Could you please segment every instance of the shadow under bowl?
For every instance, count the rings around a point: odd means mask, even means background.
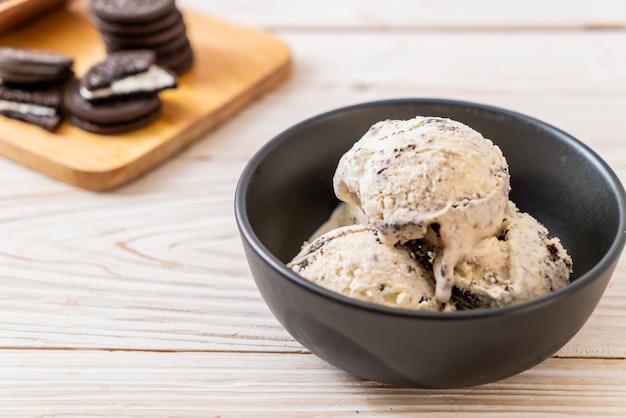
[[[397,99],[346,107],[311,118],[285,131],[269,142],[251,159],[240,178],[235,197],[236,217],[248,263],[261,295],[277,319],[296,340],[322,359],[360,377],[394,385],[427,388],[457,388],[492,382],[522,372],[551,356],[575,335],[593,312],[609,281],[624,246],[626,235],[626,200],[623,187],[615,174],[602,159],[586,146],[568,134],[539,120],[508,110],[474,103],[437,99]],[[465,123],[501,147],[510,167],[512,189],[511,198],[521,210],[529,212],[559,238],[572,257],[574,265],[572,281],[567,287],[534,300],[503,308],[452,312],[429,312],[402,310],[350,299],[310,283],[284,266],[299,250],[304,240],[327,218],[338,203],[332,189],[332,178],[339,159],[373,123],[386,119],[408,119],[417,115],[447,117]]]

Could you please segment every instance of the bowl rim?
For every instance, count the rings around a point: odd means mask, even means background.
[[[435,320],[465,320],[513,314],[522,311],[538,309],[543,305],[550,304],[553,299],[559,298],[561,294],[575,292],[588,285],[612,264],[617,262],[626,242],[626,192],[619,178],[610,166],[594,151],[575,137],[552,125],[530,116],[511,110],[491,105],[462,100],[439,98],[393,98],[359,103],[342,107],[327,111],[301,121],[279,133],[262,146],[250,159],[243,170],[236,186],[234,203],[236,221],[242,236],[258,255],[284,278],[320,296],[357,309],[386,315]],[[274,255],[261,241],[254,232],[246,212],[247,190],[256,170],[265,158],[269,154],[299,131],[327,119],[334,118],[346,113],[379,106],[407,105],[408,104],[462,106],[501,115],[534,125],[551,132],[586,156],[598,170],[602,171],[618,201],[619,215],[618,231],[605,255],[593,267],[566,286],[548,294],[526,301],[504,307],[446,312],[413,310],[382,305],[356,299],[331,291],[304,278],[290,269]]]

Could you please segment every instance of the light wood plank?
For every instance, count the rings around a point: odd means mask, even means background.
[[[277,0],[270,3],[251,0],[218,0],[207,2],[200,2],[192,0],[179,0],[179,3],[243,24],[266,28],[303,30],[336,28],[394,30],[417,29],[511,29],[547,28],[626,28],[626,3],[620,0],[530,0],[522,2],[511,0],[440,0],[436,1],[422,0],[389,0],[382,2],[376,0],[296,2],[287,0]]]
[[[396,388],[356,378],[325,363],[311,355],[299,354],[172,353],[77,351],[1,350],[0,358],[0,414],[13,417],[26,416],[154,416],[187,417],[191,416],[250,417],[286,416],[291,417],[334,416],[415,416],[444,417],[463,413],[483,415],[488,412],[498,417],[527,416],[624,416],[626,412],[626,360],[591,360],[551,359],[525,373],[491,384],[458,390],[423,390]]]
[[[578,136],[608,161],[624,181],[626,177],[626,118],[626,53],[621,47],[626,41],[623,32],[581,33],[511,33],[496,37],[480,34],[431,33],[427,36],[365,33],[333,34],[281,33],[294,50],[296,67],[292,79],[164,166],[114,193],[94,194],[57,183],[3,159],[0,163],[0,323],[4,323],[0,347],[103,348],[161,350],[227,350],[252,352],[303,351],[271,316],[257,292],[245,262],[233,216],[232,199],[237,178],[249,157],[272,136],[302,119],[336,107],[376,99],[413,96],[448,97],[484,102],[531,114]],[[568,357],[626,357],[626,260],[622,260],[604,298],[590,321],[558,355]],[[576,44],[576,54],[560,53],[557,59],[547,59],[556,51],[569,51]],[[429,59],[419,57],[430,50]],[[513,50],[509,45],[524,45]]]
[[[596,151],[626,180],[626,60],[625,1],[531,0],[526,2],[491,0],[417,0],[305,2],[238,0],[177,0],[180,7],[207,12],[218,18],[271,30],[289,44],[295,56],[293,78],[154,171],[113,192],[97,194],[75,188],[0,158],[0,416],[20,417],[133,416],[209,417],[414,416],[434,417],[465,416],[529,417],[562,416],[626,416],[626,259],[622,259],[601,303],[580,333],[554,357],[527,372],[493,384],[459,390],[431,391],[393,388],[354,377],[323,362],[296,343],[274,319],[259,296],[245,262],[233,216],[232,201],[236,181],[247,160],[265,142],[288,126],[321,112],[349,104],[396,97],[444,97],[476,101],[513,109],[543,119],[577,136]]]

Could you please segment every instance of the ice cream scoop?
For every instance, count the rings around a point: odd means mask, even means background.
[[[316,284],[343,295],[361,300],[394,307],[421,310],[441,311],[445,306],[434,299],[434,280],[431,274],[423,267],[410,250],[401,246],[389,246],[383,243],[380,232],[374,228],[366,225],[350,225],[334,229],[304,246],[300,252],[287,266],[300,275]]]
[[[329,219],[320,226],[311,236],[308,241],[312,241],[330,231],[336,228],[350,225],[361,224],[366,224],[366,219],[362,210],[357,206],[343,202],[342,201],[333,211]]]
[[[450,299],[454,280],[454,268],[471,248],[486,237],[492,236],[499,230],[507,212],[510,188],[508,165],[500,149],[479,133],[462,123],[445,118],[420,116],[407,120],[387,120],[374,124],[365,134],[340,160],[333,180],[335,193],[342,200],[361,208],[370,224],[380,232],[381,239],[388,245],[424,238],[429,230],[440,239],[442,248],[433,261],[437,301],[444,303]]]
[[[511,210],[497,235],[480,241],[474,248],[465,255],[464,260],[455,267],[454,272],[455,287],[453,294],[461,308],[498,307],[533,299],[566,286],[572,269],[572,261],[558,238],[549,236],[547,229],[528,213],[519,212],[512,202]]]

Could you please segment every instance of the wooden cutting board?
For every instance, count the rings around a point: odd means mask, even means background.
[[[8,0],[0,1],[0,33],[6,32],[13,28],[25,23],[43,14],[56,7],[59,7],[69,0]]]
[[[26,166],[73,185],[95,191],[110,189],[123,184],[157,165],[233,114],[257,96],[271,88],[288,75],[290,68],[290,51],[285,44],[268,33],[241,27],[200,14],[182,10],[196,59],[192,68],[181,76],[178,89],[162,92],[163,110],[159,119],[146,127],[124,134],[105,136],[91,134],[64,122],[55,133],[49,133],[35,126],[0,116],[0,154]],[[75,58],[75,71],[79,77],[92,65],[105,57],[105,51],[98,32],[90,23],[86,0],[77,0],[26,25],[0,36],[0,45],[46,49],[67,53]]]

